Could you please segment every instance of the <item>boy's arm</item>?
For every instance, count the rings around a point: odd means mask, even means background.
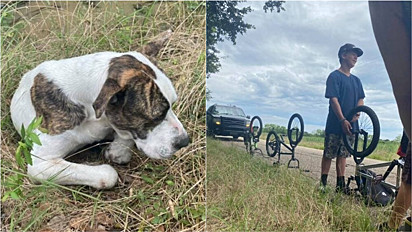
[[[364,99],[362,98],[358,100],[357,106],[361,106],[364,105]]]
[[[331,99],[330,97],[330,104],[331,106],[333,111],[337,117],[341,124],[343,132],[348,135],[352,135],[351,131],[350,131],[352,128],[350,123],[344,116],[342,112],[341,107],[336,97],[332,97]]]

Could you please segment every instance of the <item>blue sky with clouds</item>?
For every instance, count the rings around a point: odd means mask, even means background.
[[[305,122],[305,131],[312,132],[317,129],[324,129],[328,110],[328,99],[324,98],[326,80],[329,73],[338,68],[339,64],[337,53],[340,46],[346,43],[352,43],[361,48],[364,52],[351,72],[360,78],[363,84],[366,96],[364,104],[371,107],[378,115],[381,126],[381,139],[393,139],[402,133],[402,127],[388,76],[374,37],[370,19],[367,1],[343,2],[308,1],[304,2],[289,1],[284,4],[285,11],[278,13],[264,13],[262,7],[265,2],[244,2],[238,6],[251,6],[253,10],[244,17],[245,22],[252,24],[257,28],[248,30],[246,34],[238,36],[235,46],[229,40],[216,45],[220,52],[222,69],[207,79],[207,87],[211,92],[212,99],[207,102],[207,106],[217,103],[224,104],[230,104],[242,107],[248,116],[260,115],[264,124],[271,123],[286,126],[289,118],[293,113],[297,112],[301,114]]]

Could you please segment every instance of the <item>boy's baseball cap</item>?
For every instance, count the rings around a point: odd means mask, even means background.
[[[338,54],[339,59],[343,53],[347,52],[352,51],[356,53],[358,57],[362,56],[363,52],[361,49],[352,44],[347,43],[347,44],[344,45],[340,47]]]

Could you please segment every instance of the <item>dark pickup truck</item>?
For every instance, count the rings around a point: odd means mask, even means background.
[[[235,106],[231,106],[214,104],[208,108],[207,113],[207,134],[210,136],[218,135],[225,136],[233,136],[234,140],[240,137],[244,137],[247,131],[249,130],[250,116],[246,116],[244,112],[241,108]]]

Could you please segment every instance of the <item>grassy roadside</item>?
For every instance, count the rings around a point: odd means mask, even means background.
[[[227,231],[368,231],[375,230],[375,225],[385,220],[387,216],[385,214],[390,208],[367,207],[356,198],[333,193],[320,194],[317,190],[318,182],[302,174],[297,170],[288,169],[283,166],[275,168],[261,160],[253,158],[238,148],[225,144],[213,139],[207,138],[207,199],[208,203],[207,214],[207,230],[212,231],[222,230]]]
[[[374,152],[367,157],[368,158],[384,161],[391,161],[395,159],[398,159],[399,157],[396,153],[398,149],[399,145],[399,143],[394,141],[386,141],[380,140]],[[304,135],[302,141],[297,145],[300,146],[323,150],[324,148],[324,139],[323,137],[315,136],[310,136]],[[266,138],[267,134],[263,132],[260,138],[261,141],[266,141]],[[284,136],[284,139],[288,144],[287,140],[288,142],[287,136]]]
[[[396,153],[398,149],[399,145],[399,143],[398,142],[390,141],[384,141],[380,140],[375,151],[366,158],[369,158],[384,161],[391,161],[394,159],[398,159],[399,157]],[[323,150],[324,148],[324,139],[323,137],[311,136],[304,136],[302,140],[299,144],[299,146],[301,146]]]
[[[33,185],[26,177],[23,184],[24,198],[18,201],[10,198],[1,204],[1,231],[180,231],[184,230],[201,231],[205,225],[205,113],[205,7],[205,2],[89,2],[42,1],[26,3],[11,1],[2,9],[1,16],[1,166],[2,181],[1,190],[4,194],[4,183],[12,173],[13,168],[17,168],[14,156],[17,142],[19,138],[11,122],[9,108],[11,97],[23,74],[46,60],[65,58],[103,51],[112,51],[123,52],[136,50],[165,30],[170,29],[174,32],[170,40],[157,57],[158,65],[171,79],[180,98],[173,107],[191,137],[191,145],[178,152],[172,160],[158,161],[150,160],[137,151],[128,165],[113,165],[119,174],[119,183],[114,189],[101,191],[82,186],[57,186],[52,183]],[[96,157],[81,158],[90,165],[109,163],[102,157],[101,148],[94,152]]]

